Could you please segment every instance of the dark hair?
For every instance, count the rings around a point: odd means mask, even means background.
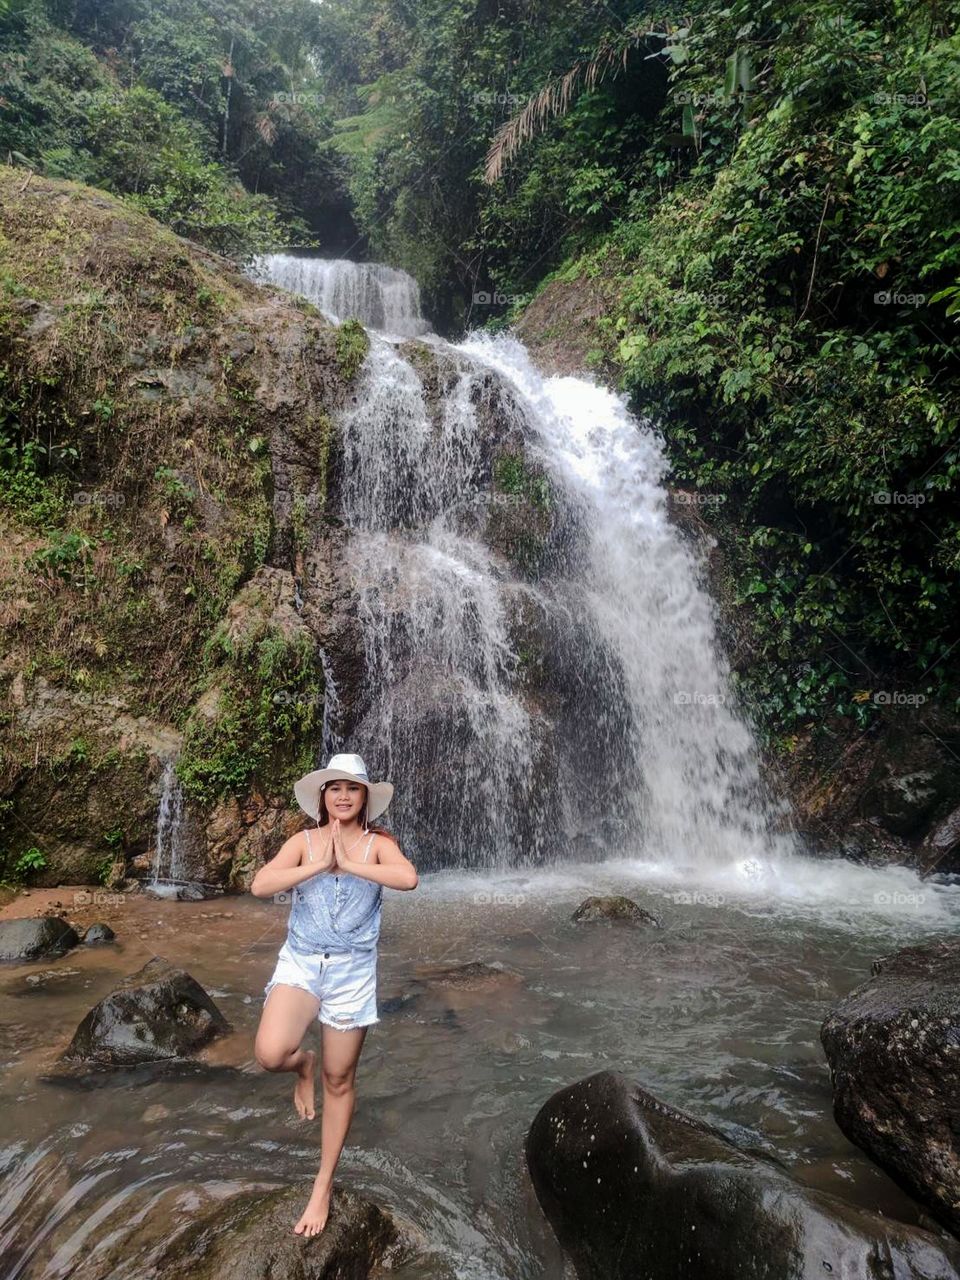
[[[359,819],[361,826],[371,832],[385,836],[393,841],[399,846],[399,842],[394,834],[387,828],[378,823],[370,823],[366,821],[366,813],[369,796],[369,788],[365,786],[365,796]],[[320,786],[317,826],[321,827],[328,824],[330,819],[324,801],[324,793],[327,785],[326,781]],[[348,782],[350,779],[341,779]]]

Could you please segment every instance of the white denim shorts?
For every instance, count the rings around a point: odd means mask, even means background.
[[[308,956],[292,951],[286,940],[280,950],[274,973],[264,989],[264,1002],[275,984],[283,984],[307,990],[321,1002],[317,1017],[324,1024],[346,1030],[369,1026],[379,1021],[377,1003],[377,948],[367,951],[327,951]]]

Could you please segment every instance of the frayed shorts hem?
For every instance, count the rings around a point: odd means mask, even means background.
[[[333,1017],[325,1016],[321,1013],[318,1017],[318,1021],[339,1030],[347,1030],[364,1029],[376,1024],[380,1021],[379,1017],[372,1018],[365,1021],[347,1022],[340,1021]]]
[[[281,949],[275,970],[264,989],[264,1003],[275,985],[285,985],[309,992],[318,1002],[317,1020],[336,1029],[351,1030],[370,1026],[379,1021],[376,996],[377,984],[377,953],[349,955],[342,953],[304,957],[292,952],[286,942]]]

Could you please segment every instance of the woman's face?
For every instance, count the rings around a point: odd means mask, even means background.
[[[352,781],[335,779],[327,784],[324,791],[326,809],[331,821],[337,817],[342,822],[349,822],[358,816],[363,806],[366,794],[365,785]]]

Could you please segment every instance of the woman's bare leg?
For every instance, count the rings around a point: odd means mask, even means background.
[[[367,1028],[343,1030],[322,1023],[322,1060],[323,1102],[321,1132],[321,1164],[308,1205],[294,1229],[295,1233],[311,1236],[323,1231],[327,1221],[334,1174],[350,1127],[355,1105],[355,1074]]]
[[[306,1030],[317,1017],[321,1002],[309,992],[301,988],[278,983],[270,991],[265,1002],[255,1042],[255,1058],[262,1067],[270,1072],[295,1071],[298,1077],[294,1092],[294,1104],[301,1118],[314,1119],[314,1085],[315,1051],[300,1048]]]

